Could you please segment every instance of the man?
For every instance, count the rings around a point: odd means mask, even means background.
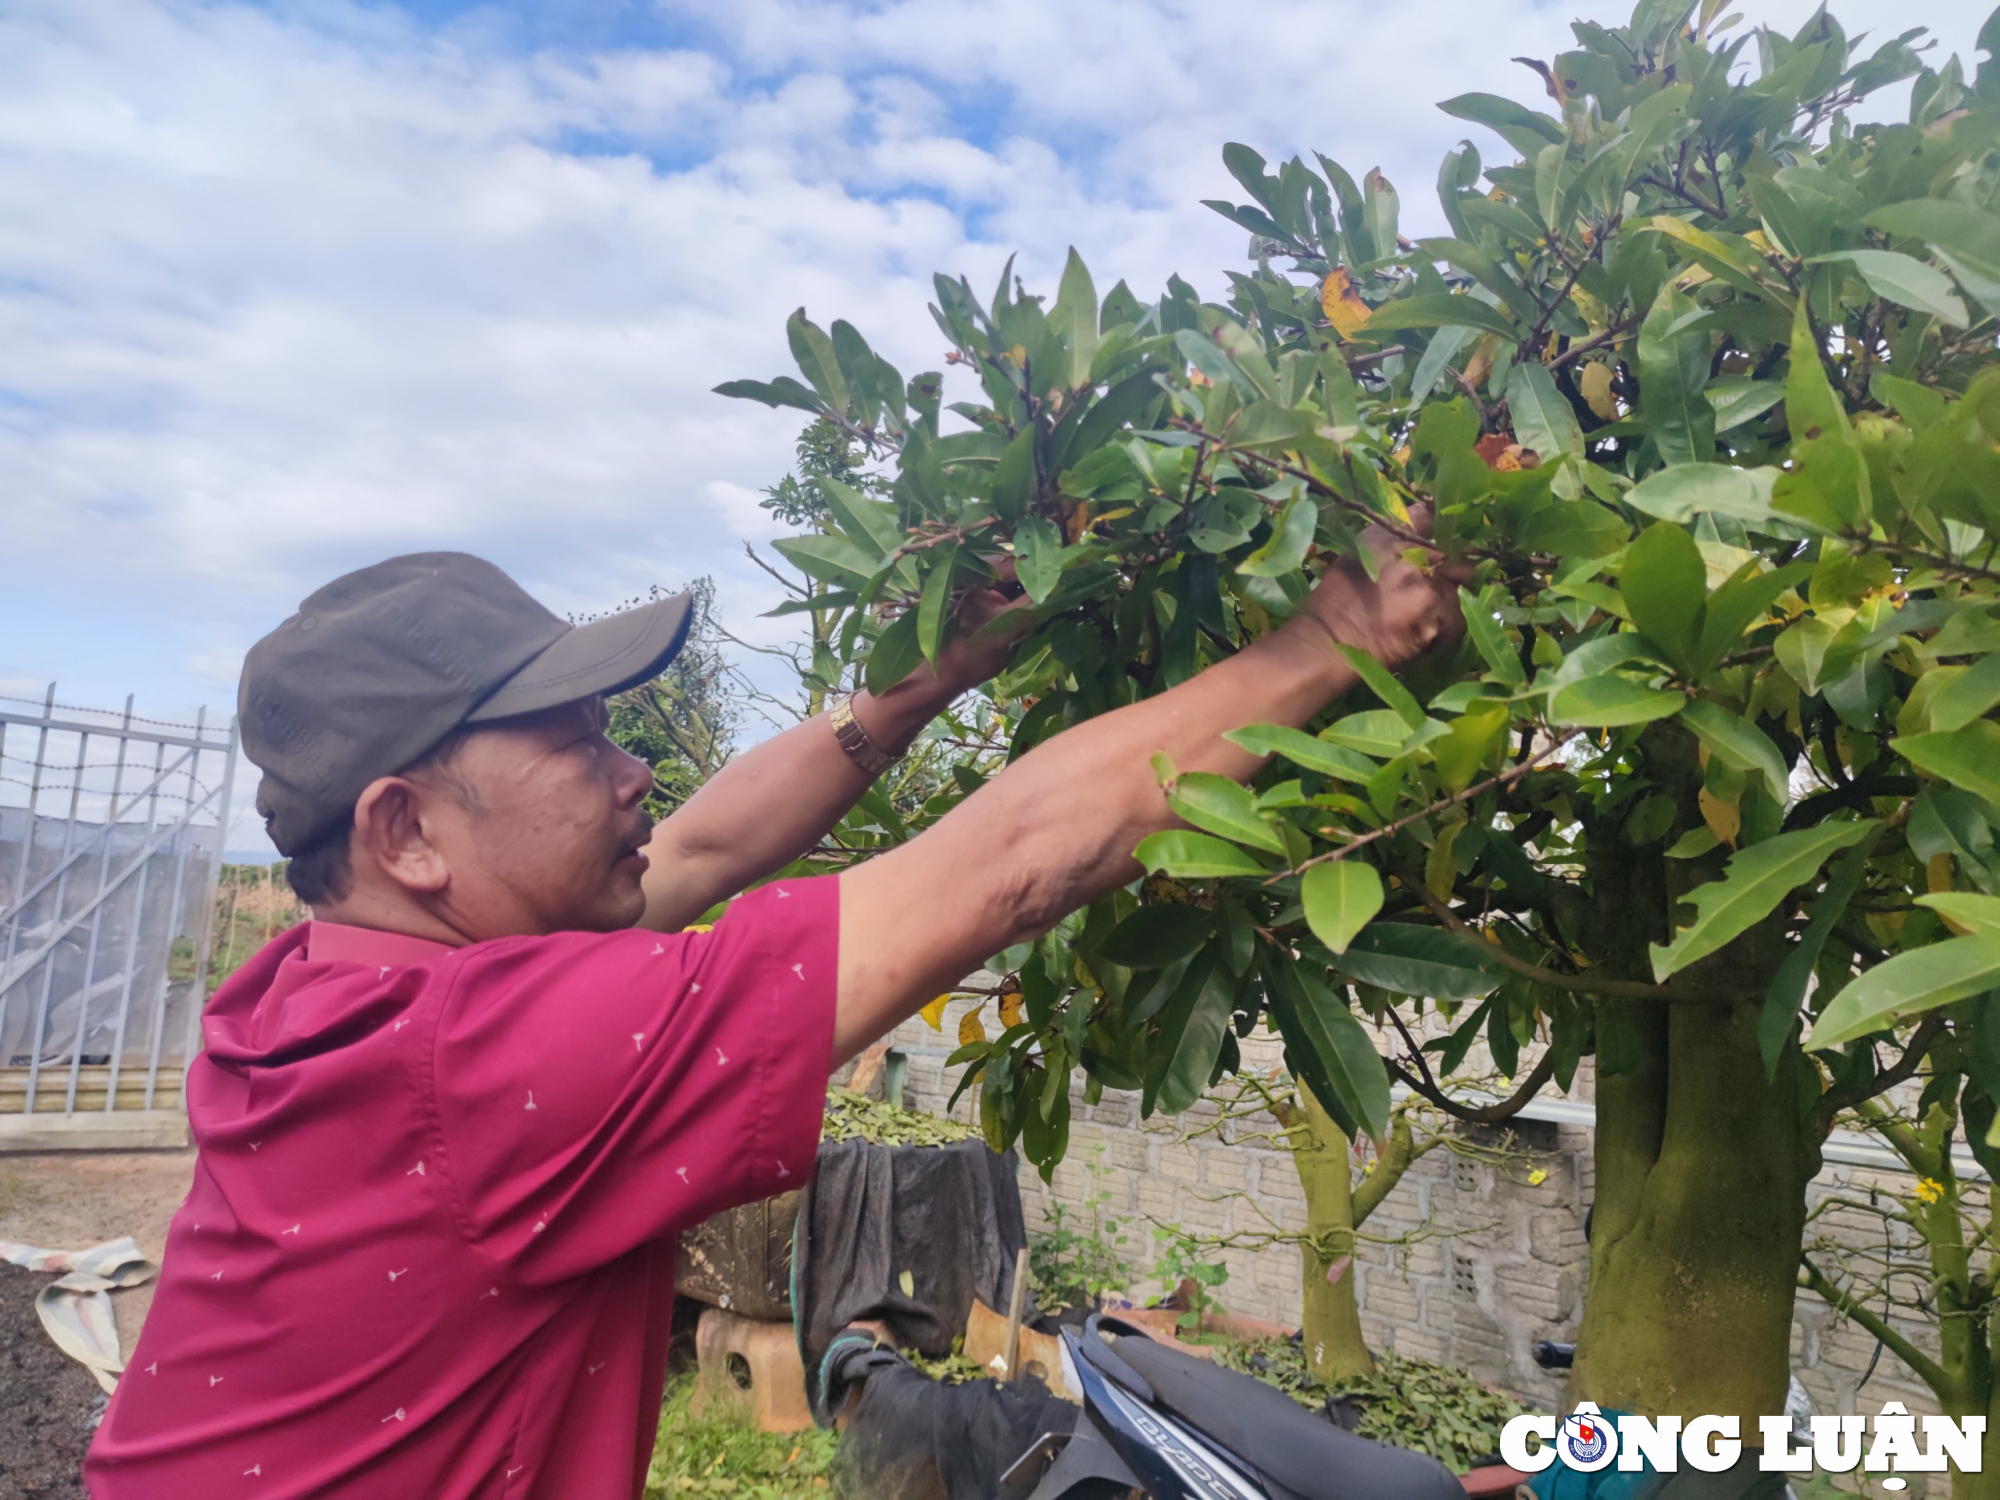
[[[1344,560],[1287,626],[1177,688],[1070,729],[1012,765],[926,834],[837,878],[781,879],[739,900],[710,933],[678,929],[808,850],[945,702],[997,669],[1006,648],[970,640],[880,698],[864,694],[739,756],[647,837],[648,768],[605,738],[603,696],[655,675],[681,646],[688,602],[678,598],[571,629],[490,565],[457,553],[397,558],[330,583],[248,654],[239,701],[245,752],[264,772],[257,803],[314,919],[268,945],[210,1001],[187,1099],[200,1154],[147,1325],[85,1467],[94,1500],[288,1496],[628,1500],[642,1489],[664,1377],[675,1234],[720,1209],[800,1184],[814,1163],[827,1073],[988,957],[1139,873],[1130,850],[1171,819],[1148,758],[1246,779],[1259,763],[1220,737],[1247,722],[1302,723],[1356,680],[1334,643],[1359,645],[1393,667],[1461,628],[1449,573],[1418,570],[1373,532],[1380,578]]]

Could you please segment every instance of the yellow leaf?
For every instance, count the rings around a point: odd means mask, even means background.
[[[941,994],[922,1008],[919,1014],[932,1030],[941,1032],[944,1011],[951,998],[950,994]]]
[[[1605,421],[1617,421],[1619,414],[1617,404],[1612,391],[1613,377],[1610,367],[1603,363],[1593,362],[1585,365],[1579,377],[1580,390],[1591,410]]]
[[[1734,801],[1725,801],[1713,795],[1704,787],[1698,794],[1698,803],[1705,823],[1721,842],[1734,848],[1741,829],[1742,816]]]
[[[1493,362],[1493,354],[1482,346],[1468,362],[1463,373],[1464,384],[1476,390],[1484,383],[1492,368]]]
[[[985,1041],[985,1033],[981,1018],[984,1002],[964,1014],[959,1025],[958,1039],[961,1047]]]
[[[912,1274],[908,1269],[899,1273],[898,1280],[899,1287],[905,1297],[914,1297],[914,1283]]]
[[[1021,1022],[1023,1011],[1023,996],[1019,990],[1006,990],[999,998],[999,1017],[1003,1027],[1011,1027]]]
[[[685,933],[704,933],[712,931],[714,924],[693,924],[681,929]]]
[[[1323,311],[1342,339],[1350,339],[1365,326],[1372,312],[1355,289],[1350,273],[1344,267],[1335,267],[1327,276],[1322,284],[1320,298]]]
[[[1948,852],[1940,852],[1927,859],[1926,870],[1928,891],[1932,894],[1947,893],[1955,889],[1955,878],[1953,858]],[[1947,913],[1939,913],[1947,929],[1957,936],[1969,936],[1975,930],[1954,919]]]
[[[1528,1181],[1531,1186],[1538,1186],[1547,1180],[1549,1174],[1546,1169],[1536,1168],[1528,1172]]]

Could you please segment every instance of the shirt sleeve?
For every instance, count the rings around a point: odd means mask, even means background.
[[[467,949],[437,1018],[431,1078],[447,1172],[466,1233],[474,1246],[527,1283],[544,1284],[580,1275],[734,1205],[803,1185],[812,1169],[822,1122],[837,987],[838,881],[824,877],[777,882],[739,900],[711,932],[666,935],[638,931],[507,939]]]

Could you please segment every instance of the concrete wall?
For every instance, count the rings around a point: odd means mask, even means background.
[[[1532,1341],[1573,1337],[1587,1274],[1585,1215],[1594,1193],[1590,1129],[1542,1121],[1518,1122],[1514,1155],[1501,1164],[1436,1149],[1417,1162],[1365,1227],[1355,1275],[1364,1328],[1373,1346],[1466,1368],[1477,1378],[1553,1409],[1563,1386],[1529,1359]],[[1288,1154],[1255,1139],[1257,1124],[1235,1126],[1236,1143],[1186,1138],[1216,1118],[1215,1105],[1204,1101],[1179,1120],[1138,1120],[1137,1095],[1108,1091],[1096,1106],[1085,1105],[1080,1084],[1073,1097],[1070,1153],[1048,1186],[1024,1163],[1020,1181],[1029,1226],[1040,1227],[1054,1204],[1066,1205],[1073,1224],[1097,1191],[1109,1194],[1103,1211],[1125,1225],[1127,1254],[1149,1271],[1155,1250],[1150,1220],[1213,1235],[1261,1233],[1271,1224],[1295,1231],[1304,1224],[1303,1198]],[[1802,1292],[1794,1325],[1794,1367],[1819,1412],[1878,1412],[1885,1400],[1901,1400],[1913,1411],[1936,1410],[1929,1394],[1893,1354],[1883,1351],[1858,1398],[1855,1389],[1874,1356],[1875,1341]],[[1228,1310],[1298,1326],[1301,1305],[1299,1253],[1292,1245],[1223,1250],[1230,1277],[1216,1297]],[[911,1059],[906,1103],[941,1112],[959,1076],[943,1068],[969,1000],[949,1005],[940,1032],[914,1019],[891,1038]],[[1841,1208],[1825,1226],[1851,1245],[1882,1246],[1882,1222],[1865,1213]],[[1877,1175],[1858,1167],[1834,1167],[1813,1185],[1814,1197],[1833,1192],[1863,1199]],[[1246,1063],[1267,1068],[1279,1064],[1278,1048],[1260,1035],[1243,1044]],[[1580,1070],[1575,1093],[1590,1098],[1588,1070]],[[970,1091],[952,1113],[973,1118]]]

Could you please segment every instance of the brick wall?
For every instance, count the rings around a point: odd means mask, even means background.
[[[1517,1121],[1517,1157],[1500,1165],[1435,1149],[1416,1163],[1362,1231],[1396,1243],[1362,1242],[1354,1272],[1363,1325],[1372,1346],[1464,1367],[1476,1377],[1553,1410],[1563,1384],[1533,1365],[1528,1350],[1534,1339],[1574,1337],[1589,1262],[1583,1224],[1594,1191],[1589,1129],[1540,1121]],[[1178,1120],[1138,1120],[1137,1095],[1108,1091],[1096,1106],[1085,1105],[1080,1083],[1072,1098],[1071,1150],[1048,1185],[1024,1163],[1020,1183],[1029,1226],[1040,1228],[1053,1204],[1067,1204],[1074,1221],[1095,1191],[1110,1194],[1104,1212],[1125,1223],[1128,1256],[1149,1272],[1155,1250],[1149,1219],[1206,1234],[1240,1234],[1303,1227],[1304,1201],[1288,1154],[1254,1140],[1185,1139],[1217,1114],[1206,1100]],[[1893,1354],[1883,1351],[1858,1398],[1855,1389],[1874,1356],[1875,1340],[1801,1293],[1794,1325],[1794,1367],[1819,1412],[1875,1412],[1891,1398],[1918,1412],[1936,1410],[1929,1394]],[[1296,1247],[1223,1250],[1230,1277],[1216,1295],[1227,1309],[1296,1326],[1301,1318],[1300,1263]],[[969,1000],[949,1005],[939,1032],[913,1019],[890,1039],[911,1058],[906,1103],[940,1112],[959,1078],[943,1068]],[[1813,1185],[1813,1193],[1864,1197],[1877,1175],[1858,1167],[1833,1167]],[[1854,1244],[1881,1246],[1881,1222],[1855,1210],[1839,1209],[1827,1224]],[[1260,1035],[1243,1044],[1247,1064],[1275,1067],[1278,1048]],[[952,1113],[973,1119],[970,1091]],[[1590,1097],[1588,1070],[1579,1073],[1577,1095]],[[1135,1291],[1157,1291],[1157,1282],[1143,1279]]]

